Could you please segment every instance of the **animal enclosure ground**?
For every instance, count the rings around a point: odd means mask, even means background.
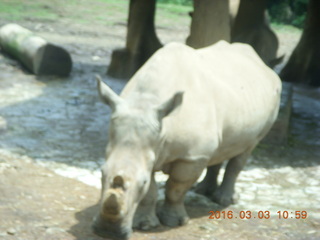
[[[99,166],[103,162],[104,148],[107,141],[107,117],[110,112],[98,99],[94,78],[96,73],[104,76],[113,49],[124,46],[127,1],[91,1],[87,0],[75,1],[35,1],[4,0],[0,2],[0,7],[6,14],[1,13],[0,25],[14,21],[36,32],[50,41],[62,45],[71,53],[74,64],[70,77],[64,79],[53,77],[37,77],[28,73],[18,62],[0,53],[0,239],[31,240],[37,239],[68,240],[98,240],[102,239],[92,234],[90,227],[92,219],[97,210],[97,203],[100,192],[95,186],[99,185]],[[260,145],[239,177],[236,188],[239,195],[238,203],[223,210],[205,198],[189,192],[186,201],[188,211],[192,218],[188,225],[173,229],[161,227],[152,232],[134,232],[132,239],[178,239],[192,240],[209,239],[320,239],[320,144],[319,140],[320,132],[320,94],[319,90],[313,90],[296,87],[289,145],[285,146]],[[189,21],[188,8],[172,8],[161,6],[157,20],[157,31],[162,42],[176,41],[183,42],[188,34]],[[297,42],[300,34],[299,30],[277,27],[277,33],[280,38],[280,55],[284,53],[288,56]],[[209,210],[233,211],[234,219],[209,219]],[[104,77],[111,87],[119,93],[126,82],[120,80]],[[251,211],[252,219],[240,219],[240,211]],[[270,211],[270,219],[259,219],[258,211]],[[297,211],[307,211],[308,215],[306,219],[295,219]],[[163,199],[163,185],[164,175],[159,175],[160,183],[160,199]],[[293,213],[286,219],[279,219],[278,211]]]

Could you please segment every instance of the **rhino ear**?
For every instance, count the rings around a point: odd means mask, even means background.
[[[114,92],[108,85],[104,83],[99,75],[96,75],[97,84],[99,95],[103,102],[110,106],[110,108],[114,111],[118,105],[122,103],[123,101],[123,99]]]
[[[181,105],[183,100],[183,96],[184,92],[177,92],[169,99],[165,102],[161,104],[158,108],[158,110],[159,118],[161,119],[169,115],[170,114]]]

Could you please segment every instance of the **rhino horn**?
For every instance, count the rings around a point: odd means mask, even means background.
[[[123,200],[120,192],[112,189],[108,190],[110,191],[107,191],[105,200],[103,206],[103,212],[105,215],[118,216],[121,214],[121,211],[123,207]]]

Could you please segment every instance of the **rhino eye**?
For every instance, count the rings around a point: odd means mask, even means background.
[[[148,177],[143,177],[142,182],[142,186],[145,186],[148,182]]]

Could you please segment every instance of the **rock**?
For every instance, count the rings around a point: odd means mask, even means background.
[[[55,227],[51,227],[47,229],[46,232],[48,234],[52,235],[57,234],[63,232],[65,232],[65,230],[61,228]]]
[[[199,228],[201,230],[210,231],[214,231],[215,229],[216,228],[212,225],[208,226],[209,225],[200,225]]]
[[[97,61],[101,60],[101,57],[97,56],[92,56],[92,60],[95,61]]]
[[[8,234],[11,235],[15,235],[17,232],[17,230],[13,228],[9,228],[7,231]]]

